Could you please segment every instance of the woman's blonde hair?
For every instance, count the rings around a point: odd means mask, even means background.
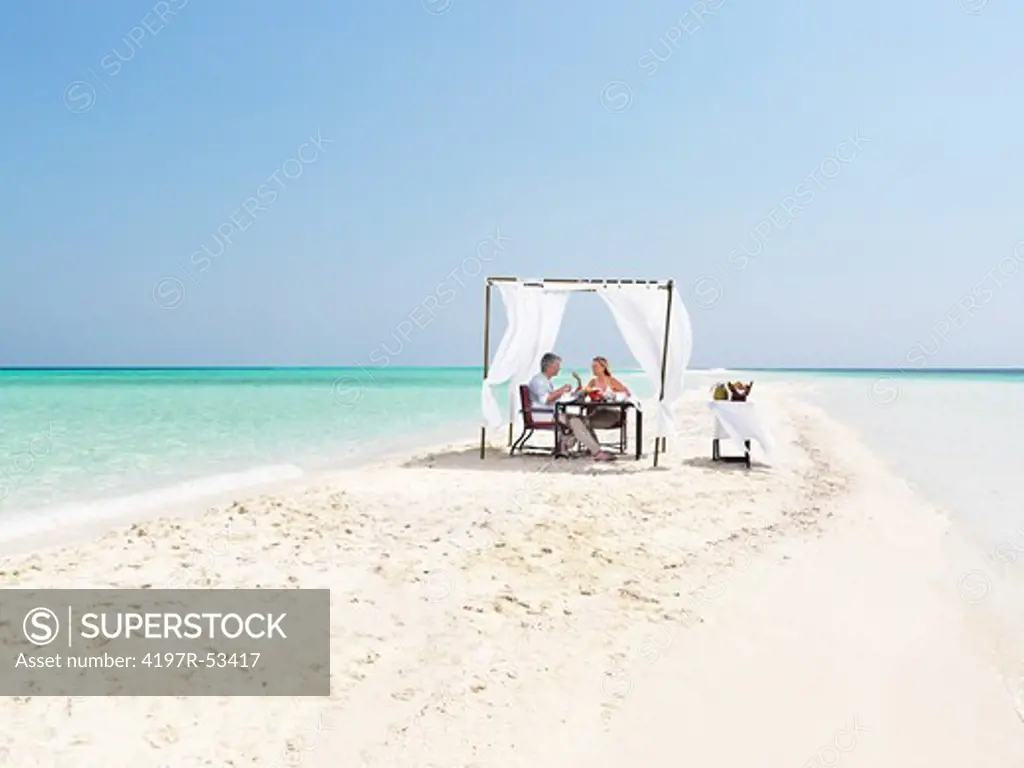
[[[604,374],[607,376],[611,376],[610,368],[608,362],[606,358],[602,356],[597,356],[593,358],[593,362],[598,362],[603,366],[604,370]]]

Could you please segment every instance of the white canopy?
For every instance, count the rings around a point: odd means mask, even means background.
[[[642,369],[655,394],[653,400],[646,408],[645,430],[652,438],[674,435],[673,409],[682,395],[684,376],[692,351],[692,330],[688,314],[672,282],[523,280],[493,278],[488,280],[498,288],[508,316],[508,326],[488,370],[482,389],[482,408],[485,427],[498,428],[513,422],[518,409],[517,388],[538,373],[541,355],[554,349],[570,293],[583,291],[597,293],[608,306],[627,345]],[[508,384],[506,407],[501,408],[493,389]],[[664,397],[659,401],[658,396],[662,391],[662,366],[666,340],[666,320],[669,324],[667,354],[664,358]]]

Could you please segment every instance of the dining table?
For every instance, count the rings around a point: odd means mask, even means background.
[[[621,411],[621,427],[623,438],[620,442],[620,453],[625,453],[625,428],[628,411],[632,410],[635,415],[635,459],[639,461],[642,457],[643,435],[643,413],[639,403],[630,398],[624,399],[593,400],[579,395],[565,397],[556,401],[554,407],[555,421],[562,421],[561,416],[577,415],[587,420],[590,413],[599,408],[604,409],[617,409]],[[558,441],[556,440],[552,455],[556,456],[563,455],[558,453]]]

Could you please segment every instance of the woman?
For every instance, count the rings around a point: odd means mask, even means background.
[[[628,388],[612,375],[607,359],[601,356],[592,359],[592,369],[593,377],[584,388],[578,376],[574,373],[578,383],[583,391],[588,394],[597,392],[605,399],[612,399],[616,394],[629,398],[631,394]],[[597,407],[592,409],[588,419],[589,424],[592,429],[618,429],[622,427],[623,411],[619,408],[605,408]]]
[[[587,392],[599,392],[606,397],[611,394],[619,393],[624,394],[627,398],[631,396],[630,390],[612,375],[607,359],[601,356],[596,356],[592,362],[592,369],[593,377],[583,389]]]

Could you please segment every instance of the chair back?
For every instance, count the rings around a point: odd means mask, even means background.
[[[519,385],[518,389],[519,391],[520,409],[523,420],[524,426],[529,429],[534,427],[532,408],[532,404],[530,398],[530,394],[528,385]]]
[[[542,412],[540,419],[535,418],[532,402],[528,385],[519,385],[520,410],[523,420],[523,428],[530,430],[550,430],[554,428],[554,415],[550,412]]]
[[[536,417],[530,391],[528,385],[520,385],[519,388],[521,411],[525,427],[529,429],[544,429],[551,428],[554,422],[554,414],[548,410],[542,411],[539,418]]]

